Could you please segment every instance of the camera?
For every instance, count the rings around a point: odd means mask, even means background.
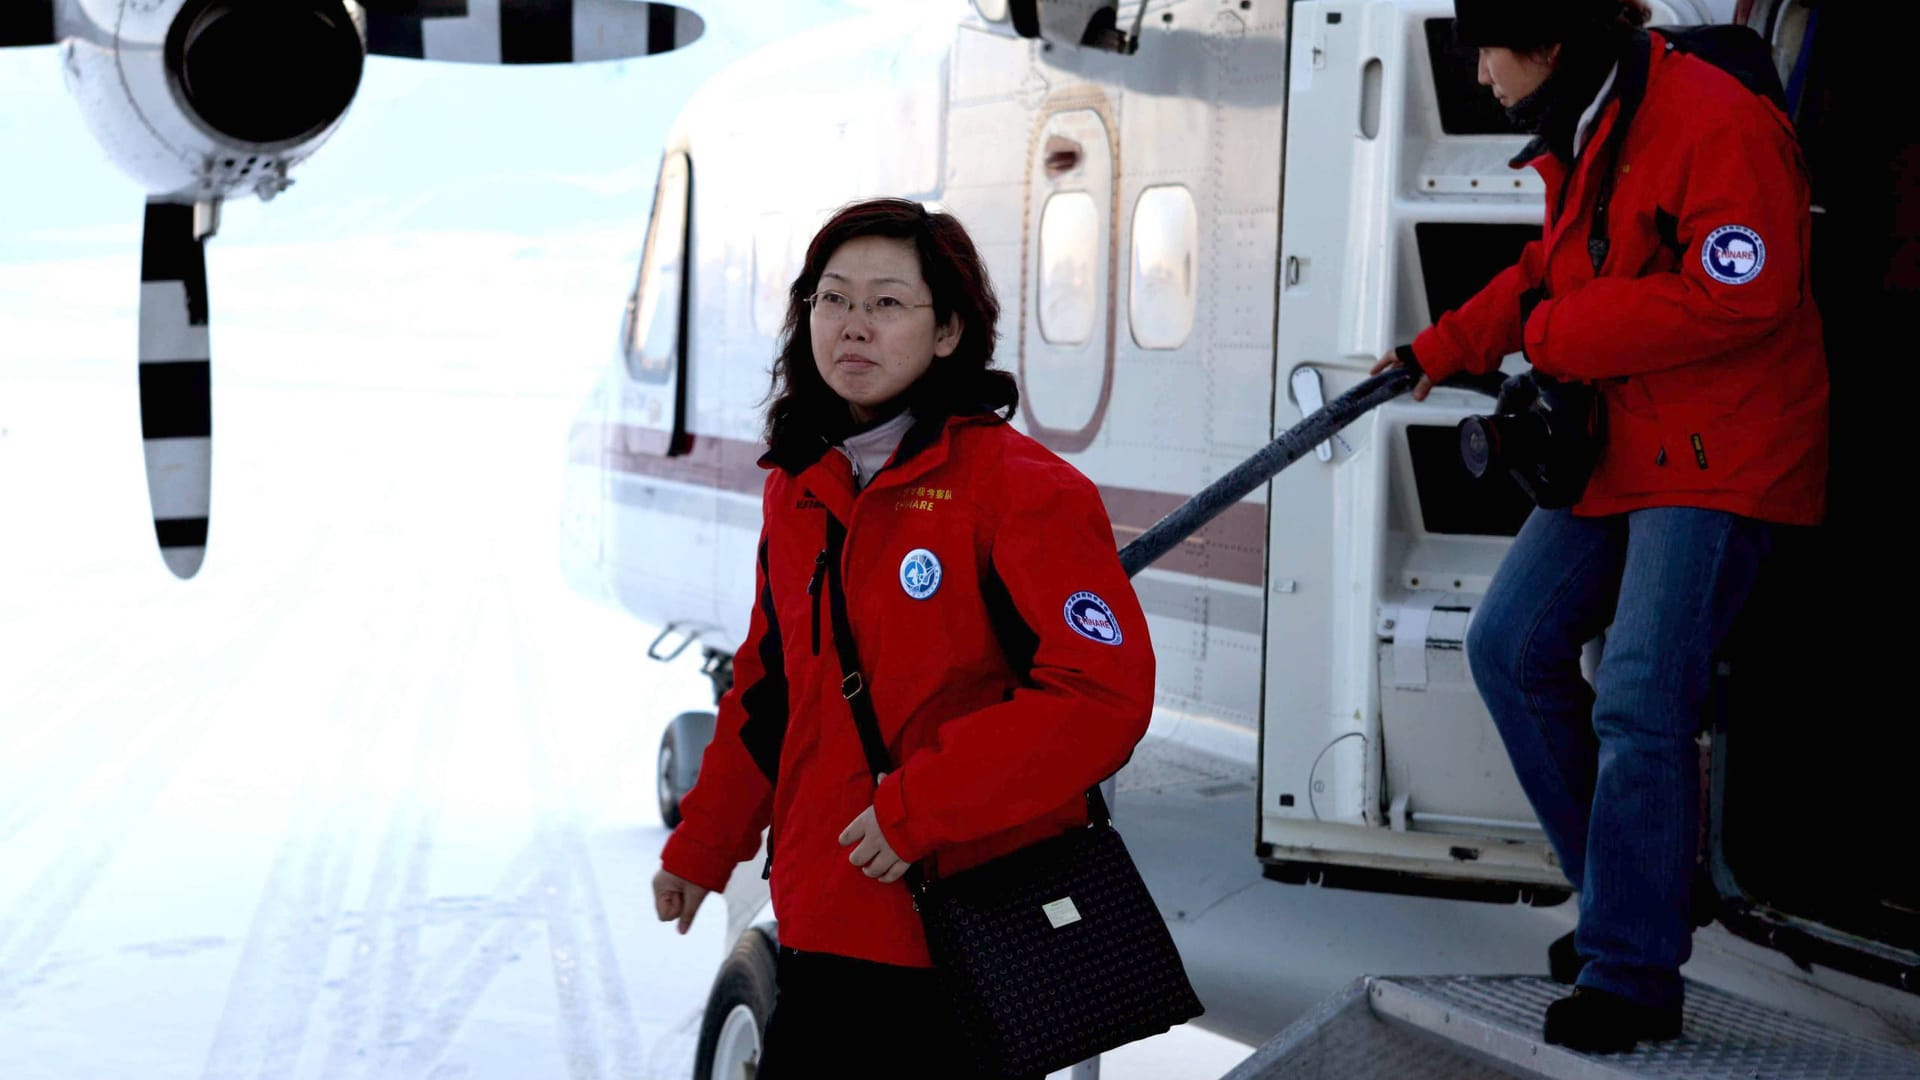
[[[1537,507],[1548,509],[1569,508],[1580,500],[1605,441],[1604,405],[1595,386],[1554,380],[1533,370],[1508,378],[1500,389],[1493,415],[1467,417],[1459,425],[1462,460],[1471,475],[1479,479],[1498,467],[1506,469]]]

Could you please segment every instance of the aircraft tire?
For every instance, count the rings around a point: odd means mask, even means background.
[[[676,744],[675,729],[671,724],[663,733],[658,754],[656,781],[656,792],[661,820],[668,830],[676,828],[681,820],[679,807],[680,793],[674,789],[679,756]]]
[[[656,792],[662,822],[669,829],[676,828],[681,821],[680,802],[696,781],[702,756],[713,735],[715,717],[711,713],[688,712],[677,715],[663,732],[657,761]]]
[[[717,975],[703,1015],[694,1072],[695,1080],[737,1080],[753,1074],[744,1068],[759,1061],[766,1026],[774,1005],[776,956],[771,928],[755,927],[745,931]]]

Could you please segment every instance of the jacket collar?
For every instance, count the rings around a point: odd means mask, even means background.
[[[1606,104],[1610,100],[1613,88],[1619,77],[1620,66],[1617,62],[1607,75],[1595,97],[1583,112],[1576,123],[1573,144],[1574,159],[1578,160],[1587,140],[1588,135],[1592,132]]]
[[[1591,120],[1583,119],[1581,127],[1590,136],[1584,140],[1576,139],[1576,143],[1584,148],[1600,149],[1618,128],[1623,131],[1622,118],[1629,124],[1645,97],[1650,79],[1653,56],[1656,50],[1664,51],[1664,41],[1645,31],[1638,31],[1632,36],[1614,69],[1589,110]],[[1544,173],[1542,157],[1557,162],[1545,136],[1534,136],[1508,164],[1516,169],[1531,165]],[[1575,171],[1592,155],[1577,155]],[[1619,107],[1609,109],[1615,102]]]
[[[871,480],[865,490],[908,483],[945,463],[950,456],[953,430],[966,425],[1005,422],[992,412],[973,412],[949,416],[919,417],[906,432],[892,459]],[[827,453],[832,447],[822,439],[816,448],[807,446],[804,452],[792,452],[778,459],[771,451],[760,459],[762,468],[778,468],[792,476],[825,505],[842,523],[849,520],[856,495],[851,468],[844,454]]]

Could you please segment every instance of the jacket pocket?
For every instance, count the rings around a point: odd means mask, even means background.
[[[1638,380],[1629,380],[1604,387],[1606,442],[1588,489],[1588,495],[1631,496],[1663,490],[1671,484],[1670,453],[1664,449],[1664,436],[1658,413]]]
[[[1665,489],[1729,494],[1747,490],[1753,487],[1751,473],[1779,422],[1765,417],[1743,417],[1739,410],[1729,411],[1711,404],[1667,403],[1660,406],[1660,430],[1670,475]]]

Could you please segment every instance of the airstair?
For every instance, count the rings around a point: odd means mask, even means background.
[[[1540,1021],[1547,1004],[1566,994],[1568,988],[1541,977],[1449,977],[1364,977],[1304,1016],[1250,1056],[1222,1080],[1415,1080],[1490,1080],[1519,1077],[1547,1080],[1803,1080],[1920,1080],[1920,1052],[1840,1032],[1716,989],[1688,982],[1683,1037],[1669,1042],[1647,1043],[1628,1055],[1585,1055],[1543,1042]]]

